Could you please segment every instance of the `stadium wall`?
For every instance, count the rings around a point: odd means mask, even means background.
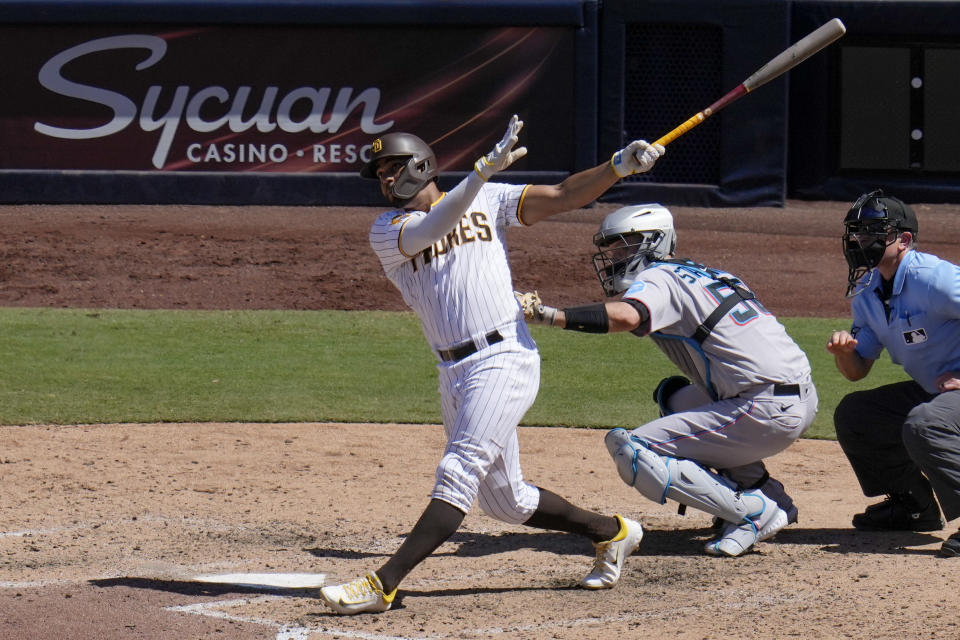
[[[832,17],[839,17],[847,27],[847,34],[828,55],[818,56],[791,71],[788,182],[792,197],[816,200],[851,200],[869,190],[881,187],[907,201],[937,203],[960,202],[960,129],[953,114],[960,99],[960,3],[948,1],[853,1],[793,0],[791,11],[793,36],[802,35]]]
[[[633,138],[656,139],[740,83],[768,59],[833,16],[849,26],[846,38],[677,139],[652,173],[625,180],[603,199],[708,206],[780,205],[786,197],[848,199],[868,186],[885,186],[912,200],[945,201],[957,197],[956,131],[947,115],[958,90],[944,80],[957,61],[960,3],[911,1],[651,0],[0,0],[0,41],[8,95],[0,105],[0,202],[380,205],[376,188],[356,175],[376,135],[393,130],[413,130],[435,147],[441,166],[441,187],[453,186],[498,137],[512,112],[528,123],[522,136],[531,153],[504,176],[511,181],[553,182],[602,161]],[[900,109],[883,112],[865,89],[877,83]],[[922,89],[904,89],[919,77]],[[906,68],[907,78],[886,72]]]

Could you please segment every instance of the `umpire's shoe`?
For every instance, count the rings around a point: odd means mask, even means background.
[[[942,557],[960,557],[960,530],[944,541],[939,552]]]
[[[931,500],[928,506],[922,509],[911,499],[907,496],[891,495],[882,502],[868,506],[864,512],[855,515],[852,520],[852,524],[856,529],[871,531],[933,531],[942,529],[946,524],[941,517],[939,508],[935,500]]]
[[[609,541],[594,543],[596,551],[596,558],[592,572],[581,580],[581,587],[588,589],[605,589],[612,588],[619,580],[623,566],[627,558],[639,547],[643,534],[642,528],[639,522],[624,518],[619,515],[615,515],[620,525],[620,529],[617,535]]]
[[[338,614],[349,615],[368,612],[381,612],[389,610],[396,595],[397,589],[388,594],[384,593],[382,585],[377,575],[373,571],[365,575],[345,584],[328,586],[321,589],[321,597],[327,606]]]

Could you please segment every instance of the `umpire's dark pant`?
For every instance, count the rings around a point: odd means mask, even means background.
[[[931,395],[913,380],[883,386],[875,389],[853,392],[842,399],[835,410],[834,419],[838,440],[854,471],[866,496],[922,491],[926,484],[922,476],[929,480],[947,520],[960,517],[960,390]]]

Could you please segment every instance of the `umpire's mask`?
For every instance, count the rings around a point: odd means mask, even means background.
[[[883,195],[882,189],[861,195],[848,212],[844,220],[845,230],[842,241],[844,255],[849,266],[847,297],[855,296],[870,284],[870,278],[861,283],[862,279],[870,272],[879,264],[888,246],[895,243],[900,232],[909,231],[916,237],[918,226],[916,216],[910,207],[897,198]]]

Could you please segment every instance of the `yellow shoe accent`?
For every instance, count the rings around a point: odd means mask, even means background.
[[[325,587],[321,589],[321,597],[328,606],[337,613],[347,615],[368,612],[382,612],[390,609],[397,592],[396,588],[389,594],[384,593],[382,584],[374,571],[347,583]]]
[[[617,520],[619,524],[620,528],[617,535],[607,542],[617,542],[622,540],[626,537],[628,532],[628,528],[626,523],[621,515],[615,514],[614,516]]]
[[[381,586],[381,592],[383,601],[388,604],[392,604],[392,603],[396,596],[399,588],[396,588],[388,594],[382,591],[382,584]],[[380,579],[377,579],[378,584]]]

